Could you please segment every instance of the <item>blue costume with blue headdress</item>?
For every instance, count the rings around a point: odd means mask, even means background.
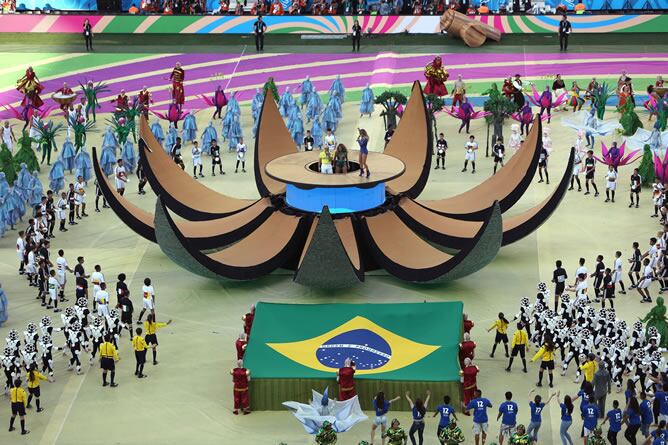
[[[62,146],[60,158],[62,160],[65,170],[67,170],[71,173],[74,168],[74,159],[76,154],[74,146],[69,137],[66,137],[64,142]]]
[[[136,158],[132,141],[128,139],[125,144],[122,150],[122,157],[124,164],[128,167],[126,167],[130,173],[135,170],[136,164]]]
[[[311,130],[311,134],[314,140],[314,147],[320,148],[322,145],[324,132],[318,116],[313,121],[312,129]]]
[[[151,131],[158,143],[162,146],[165,139],[164,131],[163,130],[159,120],[157,118],[151,126]]]
[[[89,181],[92,176],[92,170],[93,166],[91,158],[84,145],[77,155],[75,159],[75,173],[77,177],[82,176],[85,181]]]
[[[115,134],[113,130],[110,126],[107,126],[106,130],[103,136],[102,149],[108,147],[112,149],[114,158],[116,157],[116,150],[118,146],[118,141]]]
[[[33,208],[41,203],[41,199],[44,194],[43,187],[41,182],[39,178],[39,172],[34,171],[32,175],[33,178],[32,181],[31,193],[29,201]]]
[[[366,114],[370,115],[374,112],[374,103],[375,99],[373,91],[369,86],[368,83],[364,89],[363,89],[361,98],[360,107],[359,107],[361,116],[362,115]]]
[[[316,119],[320,114],[322,110],[322,101],[314,86],[314,88],[307,105],[306,115],[308,123],[309,122]]]
[[[330,88],[329,92],[330,98],[334,95],[336,94],[339,98],[342,104],[345,100],[345,89],[339,75],[338,74],[332,85]]]
[[[197,128],[196,119],[193,111],[191,110],[189,114],[184,118],[182,133],[182,138],[184,142],[188,142],[193,141],[197,138]]]
[[[55,193],[56,193],[64,188],[64,176],[65,178],[64,170],[64,166],[62,161],[58,158],[52,165],[51,169],[49,173],[49,188]],[[83,151],[83,147],[80,152]]]
[[[210,155],[211,153],[211,141],[218,139],[217,131],[213,125],[213,122],[209,122],[209,124],[204,130],[201,136],[201,148],[203,153]]]
[[[229,144],[229,152],[236,152],[237,146],[241,138],[243,138],[243,132],[240,124],[239,117],[235,115],[230,127],[228,134]]]
[[[176,128],[175,127],[174,123],[170,123],[165,142],[164,147],[165,153],[166,151],[169,155],[170,154],[173,147],[176,143],[176,140],[178,136],[178,132]]]
[[[314,86],[308,75],[301,85],[301,100],[300,104],[302,108],[306,106],[309,102],[310,96],[314,91]]]
[[[287,117],[290,108],[295,102],[293,97],[288,86],[283,94],[280,98],[279,103],[279,111],[282,117]]]

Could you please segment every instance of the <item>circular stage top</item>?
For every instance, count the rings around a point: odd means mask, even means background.
[[[402,175],[405,170],[405,164],[400,160],[391,156],[376,152],[369,152],[367,161],[371,174],[370,178],[359,176],[359,172],[355,171],[344,174],[325,174],[312,170],[311,166],[319,161],[320,150],[306,151],[283,156],[275,159],[266,164],[265,169],[267,175],[276,180],[302,188],[309,188],[320,187],[324,188],[347,187],[370,187],[376,184],[394,179]],[[359,151],[348,150],[348,158],[350,162],[357,163]]]

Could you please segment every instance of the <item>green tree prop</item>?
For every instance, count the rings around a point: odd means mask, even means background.
[[[24,131],[21,137],[17,142],[19,149],[15,155],[13,161],[14,167],[16,172],[20,171],[20,166],[23,162],[27,165],[28,171],[40,171],[40,166],[34,151],[32,148],[32,143],[36,141],[28,135],[27,131]]]
[[[594,99],[593,103],[596,110],[596,114],[597,118],[602,120],[604,117],[606,104],[608,99],[615,94],[611,92],[609,86],[607,82],[603,82],[598,88],[593,90],[591,94]]]
[[[3,142],[0,146],[0,171],[4,172],[6,179],[9,184],[13,184],[14,180],[16,179],[17,173],[14,167],[12,153]]]
[[[268,90],[270,91],[275,101],[278,102],[279,100],[279,95],[278,90],[274,81],[273,77],[269,77],[263,88],[263,94],[266,96]]]
[[[654,161],[653,157],[654,157],[649,145],[645,144],[643,151],[643,156],[640,164],[638,168],[639,169],[639,173],[642,179],[642,184],[646,186],[650,185],[654,182],[655,178]]]
[[[433,94],[426,95],[426,104],[429,117],[432,123],[433,133],[433,138],[436,140],[438,136],[438,130],[436,118],[437,113],[443,110],[445,103],[442,98],[438,96]]]
[[[622,134],[625,136],[631,136],[635,133],[638,128],[643,128],[643,125],[638,116],[634,110],[634,106],[631,100],[627,100],[624,106],[618,108],[617,111],[621,113],[620,123],[623,128]]]
[[[508,116],[517,110],[517,106],[514,101],[509,99],[499,91],[496,83],[493,83],[488,91],[483,92],[483,95],[490,97],[484,102],[484,110],[492,114],[485,117],[487,124],[493,126],[493,141],[498,137],[503,137],[503,123]]]
[[[407,99],[405,95],[397,91],[386,91],[375,98],[375,104],[381,105],[384,109],[381,113],[381,115],[384,119],[386,131],[391,124],[396,129],[397,123],[398,109],[399,105],[406,105]]]

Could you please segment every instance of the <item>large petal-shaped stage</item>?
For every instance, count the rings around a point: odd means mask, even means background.
[[[540,119],[536,118],[523,146],[498,173],[467,192],[453,197],[436,200],[418,200],[430,173],[432,142],[431,128],[420,84],[415,82],[402,119],[384,154],[403,161],[406,170],[386,181],[385,195],[381,194],[377,206],[364,211],[330,214],[327,203],[320,214],[287,205],[289,190],[284,182],[267,174],[268,164],[295,153],[295,146],[271,96],[266,96],[258,123],[254,165],[256,186],[261,197],[258,201],[230,197],[208,188],[181,170],[156,142],[144,118],[140,124],[140,162],[157,197],[154,215],[133,204],[110,187],[101,170],[94,150],[94,167],[103,194],[116,214],[138,234],[159,244],[164,253],[176,263],[195,274],[217,279],[252,280],[280,268],[294,271],[294,282],[313,287],[336,288],[363,282],[365,271],[381,268],[404,281],[434,283],[456,279],[475,272],[492,261],[501,246],[517,241],[536,230],[555,210],[565,194],[573,164],[573,151],[557,188],[546,199],[523,213],[503,218],[529,187],[535,173],[542,144]],[[373,188],[384,179],[365,184],[348,180],[342,175],[340,183],[333,177],[332,185],[289,183],[295,187],[319,194],[318,188],[335,187],[319,197],[341,196]]]

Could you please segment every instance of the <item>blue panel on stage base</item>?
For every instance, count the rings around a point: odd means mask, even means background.
[[[348,187],[331,187],[329,188],[317,187],[309,189],[302,189],[291,184],[287,184],[286,191],[286,199],[289,206],[298,209],[311,212],[320,213],[323,207],[327,205],[331,214],[342,213],[346,213],[362,211],[377,207],[383,204],[385,200],[385,183],[379,183],[374,186],[369,188],[361,188],[352,186]]]

